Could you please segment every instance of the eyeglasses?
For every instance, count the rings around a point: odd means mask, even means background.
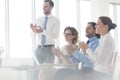
[[[68,33],[64,33],[65,36],[71,36],[73,34]]]

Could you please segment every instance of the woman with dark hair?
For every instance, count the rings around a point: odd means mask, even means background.
[[[115,29],[116,28],[116,24],[112,23],[112,20],[108,17],[104,16],[100,16],[102,17],[99,17],[97,22],[96,29],[96,33],[100,34],[101,36],[101,40],[100,38],[99,44],[96,50],[94,51],[96,52],[92,52],[92,51],[88,46],[87,44],[83,42],[79,42],[79,47],[80,45],[81,49],[85,51],[86,53],[90,58],[91,59],[93,60],[95,64],[94,69],[95,70],[93,74],[96,74],[97,76],[96,72],[100,72],[110,75],[112,75],[112,70],[113,70],[111,65],[113,56],[115,52],[115,44],[114,40],[111,35],[110,32],[111,29]]]
[[[107,73],[111,73],[111,65],[112,57],[115,51],[115,43],[109,31],[112,29],[115,29],[116,25],[113,23],[112,22],[110,18],[105,16],[100,16],[102,17],[99,17],[97,22],[96,29],[96,33],[100,34],[101,36],[100,42],[97,48],[94,53],[95,53],[94,55],[93,52],[89,49],[87,44],[83,42],[80,42],[79,44],[81,48],[85,51],[86,51],[86,52],[89,56],[95,63],[94,69],[98,71]]]

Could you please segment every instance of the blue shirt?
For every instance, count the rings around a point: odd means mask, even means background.
[[[76,57],[78,61],[82,63],[82,68],[93,68],[94,64],[92,60],[91,60],[87,54],[84,53],[86,52],[80,51],[78,52],[80,53],[74,53],[73,55],[75,59]],[[99,43],[99,37],[98,39],[95,35],[95,37],[89,38],[89,43],[88,44],[89,48],[93,51],[95,51],[95,50],[97,47]]]
[[[78,54],[79,54],[79,50],[74,50],[72,54],[73,55],[68,56],[69,61],[73,64],[78,64],[79,63],[79,59],[74,56]]]

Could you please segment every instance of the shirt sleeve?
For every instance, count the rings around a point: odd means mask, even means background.
[[[109,37],[111,36],[107,36],[106,38],[102,40],[102,43],[101,41],[99,45],[95,51],[96,52],[92,52],[92,50],[88,48],[86,51],[88,55],[89,55],[92,60],[98,64],[106,64],[104,65],[109,64],[110,64],[111,60],[110,62],[111,58],[111,57],[114,52],[114,41],[110,38]]]
[[[95,40],[94,43],[93,42],[90,46],[90,49],[94,52],[99,44],[99,40]]]
[[[94,62],[95,60],[96,55],[94,55],[94,53],[89,47],[86,51],[86,54],[87,52],[88,56],[90,56],[90,57]]]

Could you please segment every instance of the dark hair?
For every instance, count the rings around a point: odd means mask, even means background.
[[[90,23],[95,31],[97,29],[95,28],[96,24],[95,22],[94,22],[88,22],[89,25]]]
[[[54,2],[51,0],[44,0],[44,2],[49,2],[50,6],[53,7],[54,7]]]
[[[96,29],[96,23],[94,22],[88,22],[89,25],[90,23],[95,31]],[[97,38],[100,38],[100,34],[96,34],[98,33],[95,34]]]
[[[112,21],[109,17],[105,16],[100,16],[99,19],[101,20],[104,25],[108,25],[109,29],[110,32],[111,29],[115,29],[116,28],[116,24],[112,23]]]
[[[76,44],[78,40],[78,31],[73,27],[68,26],[68,28],[67,26],[64,30],[64,34],[66,30],[70,30],[73,36],[77,36],[73,39],[73,44]]]

